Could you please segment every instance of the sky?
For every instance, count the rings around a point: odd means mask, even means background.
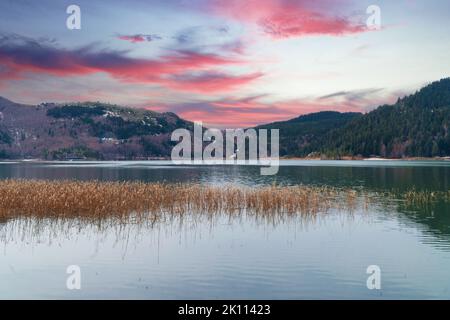
[[[201,121],[209,127],[229,128],[246,127],[293,118],[303,114],[326,110],[367,112],[382,104],[393,103],[400,97],[411,93],[430,82],[450,76],[450,0],[399,0],[395,1],[335,0],[163,0],[129,0],[125,1],[111,0],[0,0],[0,95],[16,102],[31,104],[47,102],[99,101],[163,112],[169,111],[191,121]],[[80,7],[80,29],[68,29],[67,20],[73,21],[67,9],[71,4]],[[373,11],[367,12],[368,6],[379,7],[380,20],[373,20]]]

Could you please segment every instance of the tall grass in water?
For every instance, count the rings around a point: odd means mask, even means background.
[[[104,230],[113,230],[122,240],[139,233],[136,230],[165,226],[173,226],[177,228],[195,228],[196,224],[208,223],[213,227],[217,223],[223,222],[232,224],[248,218],[257,224],[277,226],[281,224],[294,222],[306,226],[317,221],[327,212],[338,211],[344,214],[344,218],[353,219],[355,209],[376,210],[381,206],[394,213],[404,205],[408,212],[417,210],[422,211],[442,201],[450,206],[450,192],[406,191],[384,191],[380,193],[372,191],[343,188],[304,186],[263,186],[249,187],[228,185],[224,186],[207,186],[196,184],[179,184],[128,182],[19,180],[0,180],[0,243],[22,239],[29,241],[59,238],[55,235],[70,237],[72,230],[89,230],[92,226],[100,233]],[[395,206],[390,206],[393,199]]]
[[[18,180],[0,180],[0,221],[18,217],[43,218],[83,218],[88,219],[111,218],[127,218],[131,214],[138,219],[157,218],[160,214],[183,215],[191,213],[205,214],[226,213],[231,215],[245,213],[249,215],[259,216],[307,214],[311,215],[326,211],[331,208],[352,210],[355,204],[356,194],[353,190],[344,191],[326,187],[292,186],[269,186],[252,188],[239,186],[204,186],[196,184],[168,184],[164,183],[76,181]]]
[[[255,187],[233,186],[207,186],[196,184],[176,184],[133,182],[68,181],[28,180],[0,180],[0,222],[16,218],[71,218],[99,220],[103,218],[123,220],[136,219],[156,220],[162,216],[183,216],[189,214],[211,215],[224,213],[238,216],[243,213],[254,217],[271,218],[279,216],[314,215],[331,209],[353,211],[360,202],[366,207],[372,200],[370,193],[348,189],[338,189],[330,187],[300,186],[263,186]],[[389,194],[385,195],[402,199],[407,203],[428,202],[443,198],[449,200],[450,193],[408,191],[400,195]]]

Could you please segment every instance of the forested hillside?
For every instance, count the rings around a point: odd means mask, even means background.
[[[344,126],[352,120],[362,116],[362,113],[341,113],[334,111],[324,111],[300,116],[296,118],[287,121],[268,124],[257,127],[256,129],[279,129],[280,137],[280,156],[298,156],[307,154],[313,151],[311,147],[312,143],[316,142],[326,134],[333,130]]]
[[[340,129],[334,130],[324,136],[313,145],[312,149],[334,158],[344,156],[356,156],[360,155],[366,157],[373,155],[392,158],[411,157],[427,157],[446,156],[450,155],[450,137],[449,133],[450,119],[450,77],[429,85],[414,94],[398,100],[395,105],[384,105],[369,113],[355,119]]]

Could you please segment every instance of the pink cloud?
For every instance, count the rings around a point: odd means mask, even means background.
[[[386,92],[381,89],[366,89],[353,91],[332,93],[326,96],[310,99],[299,99],[285,100],[270,102],[262,101],[266,96],[257,96],[238,99],[234,97],[210,101],[172,105],[159,106],[159,111],[172,111],[178,114],[184,118],[193,121],[203,121],[207,126],[222,128],[251,127],[263,124],[292,119],[301,115],[323,111],[356,112],[365,112],[374,107],[382,104],[395,102],[397,97],[394,93]]]
[[[137,34],[133,35],[119,35],[116,37],[120,40],[122,40],[127,41],[132,43],[149,42],[162,39],[161,36],[157,35],[149,34]]]
[[[216,93],[228,92],[240,88],[262,77],[263,73],[256,73],[240,75],[231,75],[223,73],[213,72],[207,72],[197,75],[185,75],[177,76],[171,79],[168,79],[165,83],[168,87],[176,89],[181,91],[185,91],[205,94],[213,92]]]
[[[359,33],[367,31],[367,28],[363,24],[354,22],[349,18],[336,15],[331,11],[336,10],[337,4],[344,5],[343,1],[332,2],[327,0],[312,1],[298,0],[250,0],[246,1],[232,0],[215,0],[210,3],[209,10],[215,14],[223,16],[247,23],[255,23],[259,25],[266,34],[276,39],[294,37],[301,37],[311,35],[325,35],[336,36]]]
[[[50,75],[60,77],[66,77],[99,73],[105,73],[123,82],[156,84],[183,91],[202,92],[222,92],[237,88],[258,78],[262,74],[250,74],[237,76],[213,71],[214,68],[248,63],[241,58],[227,57],[217,54],[183,50],[175,50],[165,55],[152,59],[129,58],[123,51],[95,51],[90,47],[71,50],[58,48],[47,45],[42,45],[34,41],[23,39],[19,41],[8,41],[8,39],[0,39],[0,81],[14,80],[25,78],[29,73]]]

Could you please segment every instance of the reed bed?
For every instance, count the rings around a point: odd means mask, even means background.
[[[450,191],[446,192],[440,191],[431,191],[423,190],[419,191],[413,190],[409,190],[404,193],[403,196],[407,203],[414,205],[426,205],[442,201],[446,202],[450,201]]]
[[[178,184],[131,182],[69,181],[23,180],[0,180],[0,221],[18,217],[45,218],[75,218],[96,219],[105,217],[123,219],[131,215],[138,219],[152,219],[164,214],[174,215],[227,213],[231,215],[245,213],[249,215],[261,216],[279,214],[291,215],[300,214],[315,214],[326,211],[331,208],[352,209],[355,204],[356,194],[353,190],[342,191],[326,187],[288,186],[245,187],[241,186],[205,186],[197,184]]]
[[[74,218],[97,221],[106,218],[118,221],[155,221],[164,217],[182,217],[188,215],[205,215],[226,214],[238,216],[243,214],[268,219],[281,216],[308,215],[312,216],[332,210],[353,211],[359,204],[366,208],[374,201],[374,196],[366,192],[349,189],[340,189],[329,187],[305,186],[271,186],[249,187],[232,185],[218,186],[191,184],[183,184],[128,182],[26,180],[0,180],[0,222],[16,218],[61,219],[69,219]],[[387,193],[383,196],[391,196],[411,204],[450,199],[450,192],[426,192],[413,190],[398,194]]]

